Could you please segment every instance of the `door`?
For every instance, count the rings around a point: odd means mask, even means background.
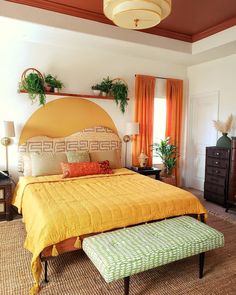
[[[215,91],[217,92],[205,93],[191,96],[190,101],[190,114],[189,119],[188,144],[189,148],[187,153],[188,157],[187,162],[187,173],[188,177],[187,184],[190,187],[204,191],[203,190],[204,186],[205,168],[205,160],[206,146],[215,146],[217,139],[217,132],[213,124],[213,120],[218,120],[219,100],[219,92]]]

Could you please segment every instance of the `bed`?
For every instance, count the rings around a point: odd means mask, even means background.
[[[24,247],[33,253],[31,268],[35,281],[32,294],[38,293],[41,270],[41,258],[48,258],[66,252],[80,249],[83,238],[90,235],[102,232],[176,216],[187,215],[206,215],[206,210],[195,196],[188,192],[123,168],[113,170],[113,174],[92,175],[70,178],[64,178],[60,175],[41,176],[37,177],[29,176],[21,177],[14,194],[13,204],[23,216],[27,234]],[[38,137],[27,140],[19,149],[20,153],[19,170],[23,171],[23,161],[21,156],[25,153],[36,151],[63,152],[70,150],[87,150],[91,151],[106,150],[116,150],[121,148],[121,142],[118,136],[107,127],[94,127],[62,139],[51,139],[44,137]]]

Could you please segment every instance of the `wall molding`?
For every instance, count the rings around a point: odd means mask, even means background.
[[[38,8],[55,12],[85,19],[115,26],[109,19],[107,19],[103,13],[100,13],[75,7],[71,5],[58,3],[54,1],[48,0],[6,0],[7,2],[11,2],[16,4],[25,5]],[[220,24],[213,26],[205,30],[192,35],[181,33],[174,31],[169,30],[160,28],[158,26],[148,29],[140,31],[143,32],[160,36],[178,40],[186,42],[191,43],[198,41],[205,38],[236,25],[236,17],[231,18],[225,21]]]

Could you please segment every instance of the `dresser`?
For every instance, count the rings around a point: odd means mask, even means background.
[[[229,187],[228,194],[227,207],[227,211],[231,205],[236,205],[236,137],[232,137],[231,148],[231,158],[230,162],[229,179]]]
[[[6,221],[12,220],[12,210],[11,206],[12,190],[12,181],[9,179],[3,179],[5,180],[0,180],[0,220],[8,220]]]
[[[231,157],[231,149],[226,148],[212,147],[206,147],[206,160],[205,171],[204,194],[204,199],[215,202],[226,207],[227,203],[228,192],[229,182],[229,177]],[[235,193],[236,191],[236,172],[235,174]],[[235,165],[235,173],[236,171],[236,163]],[[235,147],[236,149],[236,144]],[[236,162],[236,157],[235,160]]]

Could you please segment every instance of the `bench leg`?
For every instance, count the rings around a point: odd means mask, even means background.
[[[124,295],[129,295],[129,287],[130,277],[125,277],[124,280]]]
[[[204,264],[205,252],[201,253],[199,255],[199,278],[201,279],[203,276]]]
[[[48,263],[45,259],[44,267],[45,265],[44,278],[44,282],[47,283],[49,282],[47,277],[48,269]]]

